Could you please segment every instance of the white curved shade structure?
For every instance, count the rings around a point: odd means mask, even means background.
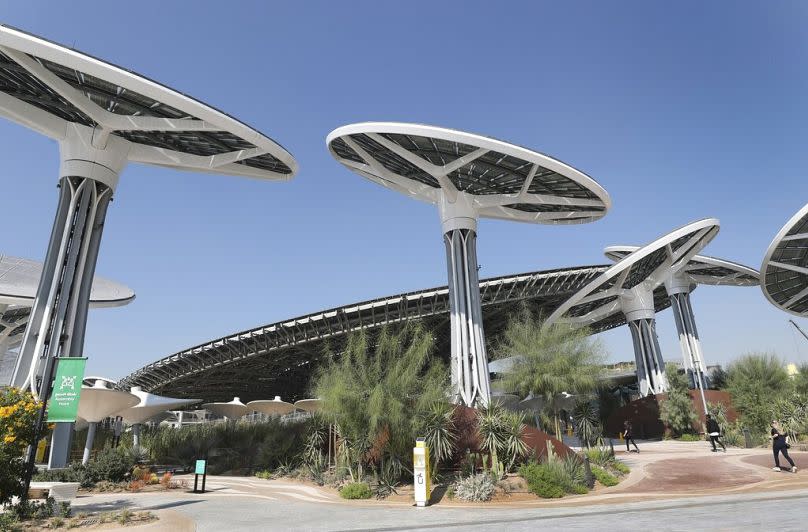
[[[178,409],[201,401],[197,399],[177,399],[155,395],[144,391],[139,387],[132,387],[130,393],[139,399],[139,403],[116,414],[122,417],[125,422],[130,425],[141,424],[156,416],[169,410]]]
[[[611,205],[610,197],[601,186],[584,173],[558,160],[538,152],[488,137],[435,126],[389,122],[366,122],[341,127],[329,133],[326,143],[332,155],[347,168],[380,185],[411,197],[437,205],[442,226],[448,267],[452,355],[451,369],[452,389],[456,399],[468,406],[488,404],[491,392],[479,292],[478,264],[476,254],[477,221],[480,217],[541,224],[576,224],[594,221],[604,216]]]
[[[294,403],[294,407],[297,409],[312,413],[320,411],[322,407],[322,399],[311,398],[309,399],[303,399],[299,400]]]
[[[228,418],[229,419],[237,419],[247,414],[249,410],[246,405],[243,404],[237,396],[231,402],[225,402],[205,403],[201,407],[216,415]]]
[[[280,416],[295,412],[295,405],[281,400],[280,396],[276,396],[273,400],[258,400],[247,403],[248,410],[252,410],[264,414],[272,416]]]
[[[665,297],[663,285],[671,275],[685,268],[691,259],[715,237],[720,227],[718,219],[708,218],[691,223],[675,230],[638,249],[618,262],[565,302],[548,317],[545,323],[549,325],[557,321],[561,321],[579,326],[592,326],[621,312],[628,322],[633,338],[640,396],[661,393],[667,390],[664,364],[655,329],[655,299]]]
[[[766,252],[761,268],[761,288],[767,300],[775,306],[791,314],[802,317],[808,317],[808,204],[806,204],[784,225],[774,238]]]
[[[118,415],[122,411],[136,405],[139,401],[138,397],[128,392],[108,388],[104,381],[99,380],[92,386],[82,386],[78,409],[78,416],[90,423],[95,423],[114,415]]]
[[[18,354],[15,348],[19,346],[28,322],[42,271],[42,263],[32,260],[4,255],[0,255],[0,385],[10,384],[17,362]],[[134,301],[135,295],[130,288],[110,280],[95,276],[91,287],[89,308],[98,308],[122,306]]]

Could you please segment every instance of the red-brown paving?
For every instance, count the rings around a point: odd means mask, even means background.
[[[774,461],[773,454],[771,453],[764,455],[753,455],[742,458],[743,462],[753,465],[764,467],[771,470],[774,466]],[[789,452],[789,454],[794,461],[798,469],[803,469],[808,468],[808,453],[804,452]],[[790,467],[787,460],[784,459],[781,454],[780,459],[780,463],[781,467]]]
[[[645,466],[646,478],[626,489],[626,493],[647,492],[672,492],[718,488],[726,488],[741,487],[764,479],[761,475],[750,469],[729,463],[722,454],[708,457],[664,460]]]

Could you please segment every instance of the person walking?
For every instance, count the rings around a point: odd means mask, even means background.
[[[716,442],[722,447],[724,453],[726,452],[726,448],[724,443],[720,439],[720,427],[717,421],[716,421],[709,412],[706,416],[706,426],[707,432],[709,436],[712,447],[712,452],[717,452]]]
[[[783,471],[780,466],[779,455],[781,453],[791,465],[791,472],[796,473],[797,469],[794,462],[790,457],[788,453],[788,449],[790,446],[786,440],[786,435],[782,433],[782,430],[778,421],[774,420],[771,424],[771,436],[773,444],[773,451],[775,463],[774,471]]]
[[[624,437],[626,444],[627,452],[631,452],[630,448],[629,443],[633,444],[635,449],[638,454],[640,451],[636,443],[633,438],[633,430],[632,423],[627,419],[624,423]]]

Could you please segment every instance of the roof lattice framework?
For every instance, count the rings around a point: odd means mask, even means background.
[[[214,340],[177,353],[143,367],[121,380],[118,387],[142,386],[144,390],[179,397],[202,397],[207,401],[226,401],[237,395],[247,401],[280,395],[290,401],[307,397],[309,378],[322,359],[326,348],[339,352],[349,332],[361,329],[374,330],[386,325],[417,319],[436,334],[436,354],[448,360],[450,351],[448,290],[446,286],[390,296],[349,305],[267,325]],[[513,275],[481,280],[480,288],[485,330],[489,342],[496,341],[510,318],[524,301],[533,309],[547,315],[566,299],[606,270],[608,266],[588,266]],[[621,325],[626,321],[617,315],[612,320],[598,324],[595,330],[603,330]],[[660,298],[658,311],[670,305],[667,298]]]

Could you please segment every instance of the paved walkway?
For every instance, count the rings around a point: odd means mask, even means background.
[[[471,529],[505,525],[508,530],[526,530],[541,526],[555,526],[564,529],[610,528],[621,530],[646,527],[662,530],[689,528],[706,529],[771,528],[772,518],[778,530],[805,530],[808,512],[808,453],[794,453],[795,461],[807,467],[796,474],[772,472],[771,451],[764,449],[731,449],[726,453],[712,453],[705,442],[640,442],[641,454],[618,452],[618,456],[632,467],[632,474],[617,486],[599,489],[587,495],[545,500],[528,497],[504,503],[475,505],[446,500],[426,509],[416,509],[408,502],[376,501],[344,501],[332,490],[289,481],[270,481],[249,477],[208,477],[206,494],[180,493],[110,494],[83,496],[74,503],[76,508],[107,510],[128,507],[171,511],[196,521],[197,530],[403,530],[438,527],[456,527]]]

